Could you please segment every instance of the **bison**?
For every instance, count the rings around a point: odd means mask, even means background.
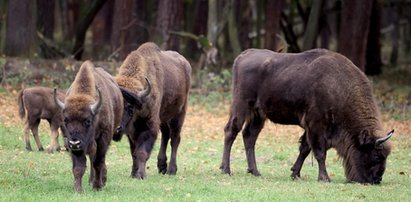
[[[24,122],[24,134],[27,151],[33,151],[30,142],[30,129],[32,133],[37,145],[39,151],[43,151],[44,149],[39,138],[38,131],[38,127],[40,123],[41,119],[47,120],[50,126],[51,133],[50,136],[50,144],[48,148],[48,152],[51,153],[56,150],[59,151],[60,149],[58,138],[59,134],[58,131],[59,127],[64,134],[63,118],[62,117],[61,111],[55,103],[53,99],[53,89],[46,87],[32,87],[21,90],[18,96],[19,116]],[[58,91],[57,95],[60,99],[64,99],[65,95],[65,92]]]
[[[108,148],[116,128],[121,121],[123,110],[123,101],[121,92],[113,77],[101,68],[94,68],[94,65],[89,61],[85,61],[81,66],[71,86],[66,95],[64,102],[60,101],[56,94],[54,94],[55,103],[61,108],[64,120],[64,124],[67,130],[66,134],[71,155],[73,166],[72,170],[74,177],[74,187],[77,192],[82,192],[82,178],[85,172],[86,166],[86,155],[89,154],[90,166],[90,182],[95,190],[100,191],[105,184],[106,180],[106,168],[105,159]]]
[[[338,154],[342,159],[347,182],[373,183],[379,184],[385,170],[387,156],[390,154],[390,145],[387,141],[391,136],[393,131],[386,136],[382,134],[379,110],[373,97],[371,85],[366,76],[347,58],[337,53],[323,49],[315,49],[296,54],[284,53],[278,53],[268,50],[250,49],[241,53],[235,60],[233,66],[233,98],[228,122],[225,127],[224,151],[221,166],[222,172],[230,174],[230,153],[232,145],[238,133],[242,129],[243,138],[248,165],[248,171],[256,176],[260,175],[256,165],[255,154],[255,146],[256,140],[267,119],[275,123],[283,124],[298,125],[305,130],[301,138],[300,153],[292,169],[292,179],[300,178],[300,170],[305,159],[312,149],[319,166],[318,181],[330,181],[325,165],[326,153],[329,148],[335,148]]]
[[[158,46],[153,43],[145,43],[136,50],[130,53],[120,67],[119,72],[115,79],[119,85],[124,98],[124,109],[123,118],[114,139],[116,142],[121,139],[122,133],[126,133],[129,140],[131,154],[133,161],[131,177],[140,179],[144,179],[146,176],[145,168],[146,162],[149,158],[159,130],[161,130],[162,137],[160,150],[158,156],[157,168],[160,173],[175,174],[177,170],[176,159],[177,150],[180,142],[180,134],[187,108],[187,101],[190,85],[191,66],[185,58],[176,52],[172,51],[162,51]],[[167,168],[167,160],[166,151],[168,142],[171,138],[171,159]]]

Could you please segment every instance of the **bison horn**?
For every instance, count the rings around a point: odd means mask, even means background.
[[[377,147],[380,146],[389,139],[391,138],[394,132],[394,129],[388,133],[386,137],[383,137],[376,140],[375,144]]]
[[[65,104],[58,99],[57,94],[57,90],[55,87],[54,90],[53,94],[54,100],[57,106],[62,110],[65,108]]]
[[[151,90],[151,84],[147,77],[145,77],[145,78],[147,85],[146,85],[147,87],[142,91],[138,93],[138,97],[143,98],[150,94]]]
[[[98,110],[101,106],[102,102],[102,96],[100,91],[97,87],[98,97],[98,98],[97,102],[91,105],[90,104],[90,108],[91,110],[93,115],[95,115]]]

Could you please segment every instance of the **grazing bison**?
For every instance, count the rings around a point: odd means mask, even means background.
[[[42,118],[49,122],[51,132],[50,137],[50,144],[48,148],[48,152],[51,153],[55,150],[59,151],[60,149],[58,138],[58,129],[61,128],[62,134],[64,130],[63,121],[61,111],[55,103],[53,99],[53,89],[45,87],[32,87],[21,90],[18,96],[19,116],[24,122],[24,128],[26,148],[29,151],[33,151],[30,142],[30,129],[38,146],[39,152],[44,150],[38,135],[38,127]],[[64,99],[65,95],[64,93],[59,91],[57,95],[60,99]]]
[[[236,59],[233,65],[233,100],[231,106],[229,120],[225,127],[224,151],[221,168],[224,173],[230,174],[230,153],[232,145],[238,133],[242,129],[243,137],[248,165],[248,171],[256,176],[261,175],[256,167],[255,152],[255,146],[256,140],[267,118],[273,122],[281,124],[300,125],[305,131],[301,138],[300,154],[292,169],[292,178],[299,178],[303,162],[312,149],[319,166],[318,180],[330,181],[325,165],[326,153],[329,148],[335,148],[343,160],[347,181],[365,183],[380,183],[385,169],[386,159],[390,152],[390,144],[386,142],[391,136],[393,131],[386,136],[382,134],[378,108],[374,100],[370,83],[365,75],[350,61],[345,57],[337,53],[322,49],[316,49],[296,54],[287,54],[277,53],[267,50],[249,49],[240,54]]]
[[[121,123],[114,138],[115,141],[119,141],[123,132],[128,136],[133,163],[131,175],[134,178],[144,179],[146,175],[145,170],[145,166],[151,152],[159,130],[161,130],[162,136],[161,146],[158,156],[158,169],[161,174],[175,174],[177,170],[176,159],[177,150],[180,142],[180,134],[186,113],[188,92],[190,87],[191,66],[185,58],[176,52],[172,51],[163,51],[156,45],[152,43],[145,43],[136,50],[129,54],[120,68],[116,80],[120,87],[124,98],[124,109],[123,118]],[[171,159],[167,169],[167,160],[166,151],[168,142],[171,138]]]
[[[74,185],[76,192],[82,192],[82,180],[86,167],[86,154],[89,154],[90,166],[90,182],[95,190],[100,190],[105,185],[106,179],[106,173],[105,156],[116,128],[121,121],[123,110],[123,101],[121,91],[111,76],[101,68],[95,68],[91,62],[85,61],[81,66],[66,96],[64,103],[57,98],[56,93],[54,97],[56,103],[62,110],[68,143],[70,149],[73,165]]]

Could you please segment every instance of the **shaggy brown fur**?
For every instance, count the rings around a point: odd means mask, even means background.
[[[40,152],[44,150],[38,135],[38,127],[42,118],[49,122],[51,131],[50,136],[50,144],[48,148],[48,152],[51,153],[56,150],[59,151],[60,149],[58,138],[59,134],[57,129],[61,128],[62,132],[64,131],[63,122],[61,111],[58,107],[54,102],[53,97],[53,89],[46,87],[32,87],[21,90],[18,96],[19,116],[24,122],[24,128],[26,148],[29,151],[33,151],[30,142],[30,129],[32,133],[37,145]],[[64,99],[65,95],[64,92],[59,91],[57,96],[61,99]]]
[[[125,109],[122,122],[119,128],[118,134],[113,139],[119,141],[123,131],[128,135],[131,153],[133,157],[133,165],[131,173],[132,177],[143,179],[146,176],[145,171],[145,165],[150,155],[154,143],[157,137],[158,132],[161,128],[162,136],[162,140],[159,154],[158,155],[158,168],[161,173],[175,174],[177,170],[176,159],[177,150],[180,140],[180,132],[185,116],[187,105],[187,100],[190,84],[191,66],[185,58],[176,52],[172,51],[161,51],[158,46],[152,43],[145,43],[139,47],[136,51],[131,52],[120,67],[116,80],[122,90],[125,102]],[[170,162],[167,169],[167,161],[166,150],[169,139],[171,139],[171,145],[172,149]],[[144,97],[137,95],[146,88],[150,93]]]
[[[230,173],[230,166],[229,162],[231,147],[238,132],[242,129],[244,122],[243,137],[246,150],[249,172],[255,175],[260,175],[256,167],[254,150],[255,142],[267,118],[275,123],[299,125],[306,130],[301,138],[300,153],[292,169],[292,175],[294,179],[300,177],[300,170],[305,159],[312,149],[319,166],[319,180],[330,181],[325,166],[326,151],[330,148],[335,148],[342,159],[348,181],[375,183],[379,183],[384,172],[386,159],[390,151],[390,143],[385,143],[383,147],[375,146],[376,140],[384,136],[381,130],[379,111],[372,95],[371,85],[365,75],[350,61],[342,55],[323,49],[316,49],[297,54],[287,54],[277,53],[267,50],[248,49],[237,57],[233,65],[233,100],[230,112],[230,117],[225,129],[224,153],[221,168],[226,173]]]
[[[91,62],[87,61],[83,63],[72,84],[63,103],[56,99],[55,101],[63,108],[63,115],[66,128],[68,140],[73,162],[74,187],[77,192],[82,192],[82,187],[81,183],[86,167],[86,154],[89,154],[90,164],[90,180],[95,190],[101,190],[105,183],[106,179],[106,173],[105,156],[116,128],[121,120],[123,109],[123,101],[120,89],[111,76],[101,68],[95,68]]]

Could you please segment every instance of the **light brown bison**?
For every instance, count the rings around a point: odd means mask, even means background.
[[[43,151],[44,149],[39,138],[38,129],[41,119],[47,120],[50,126],[51,133],[50,136],[50,144],[48,148],[48,152],[51,153],[56,150],[59,151],[60,147],[58,140],[59,133],[57,132],[60,127],[63,134],[64,129],[62,116],[60,108],[56,105],[53,99],[53,89],[46,87],[32,87],[21,90],[18,96],[19,116],[24,122],[24,134],[27,151],[33,151],[30,142],[30,129],[32,133],[37,145],[39,151]],[[57,95],[60,99],[64,99],[65,95],[64,92],[58,91]]]
[[[162,137],[157,166],[160,173],[175,174],[177,170],[176,159],[177,150],[180,142],[180,134],[186,112],[188,95],[190,84],[191,66],[185,58],[176,52],[172,51],[161,51],[158,46],[152,43],[145,43],[136,50],[129,54],[120,68],[116,80],[120,87],[124,98],[124,109],[123,118],[114,140],[119,141],[123,132],[128,136],[133,163],[131,174],[132,177],[142,179],[146,177],[145,168],[146,162],[150,156],[155,141],[159,130],[161,130]],[[168,142],[171,138],[171,159],[167,169],[167,160],[166,151]]]
[[[345,57],[337,53],[322,49],[316,49],[297,54],[277,53],[267,50],[249,49],[240,54],[236,59],[233,65],[233,100],[231,106],[229,120],[225,127],[224,151],[221,168],[224,173],[230,174],[230,153],[232,145],[238,133],[242,129],[249,172],[256,176],[260,175],[256,165],[254,149],[257,137],[264,125],[266,118],[276,123],[298,125],[302,127],[305,131],[301,138],[300,154],[292,169],[292,179],[299,178],[301,167],[305,159],[312,149],[319,166],[318,180],[330,181],[325,165],[326,153],[329,148],[335,148],[343,160],[347,181],[351,182],[372,183],[380,183],[385,170],[386,160],[390,152],[390,144],[386,142],[391,136],[393,131],[386,136],[382,134],[378,108],[374,100],[370,83],[365,75],[350,61]]]
[[[106,172],[105,156],[116,128],[121,121],[123,110],[123,101],[121,92],[111,75],[100,68],[95,68],[91,62],[85,61],[81,66],[70,88],[67,93],[64,103],[55,96],[55,101],[62,110],[68,143],[70,149],[73,165],[74,185],[76,192],[82,192],[82,180],[86,167],[86,154],[89,154],[90,166],[90,182],[95,190],[100,190],[105,185],[106,179]]]

